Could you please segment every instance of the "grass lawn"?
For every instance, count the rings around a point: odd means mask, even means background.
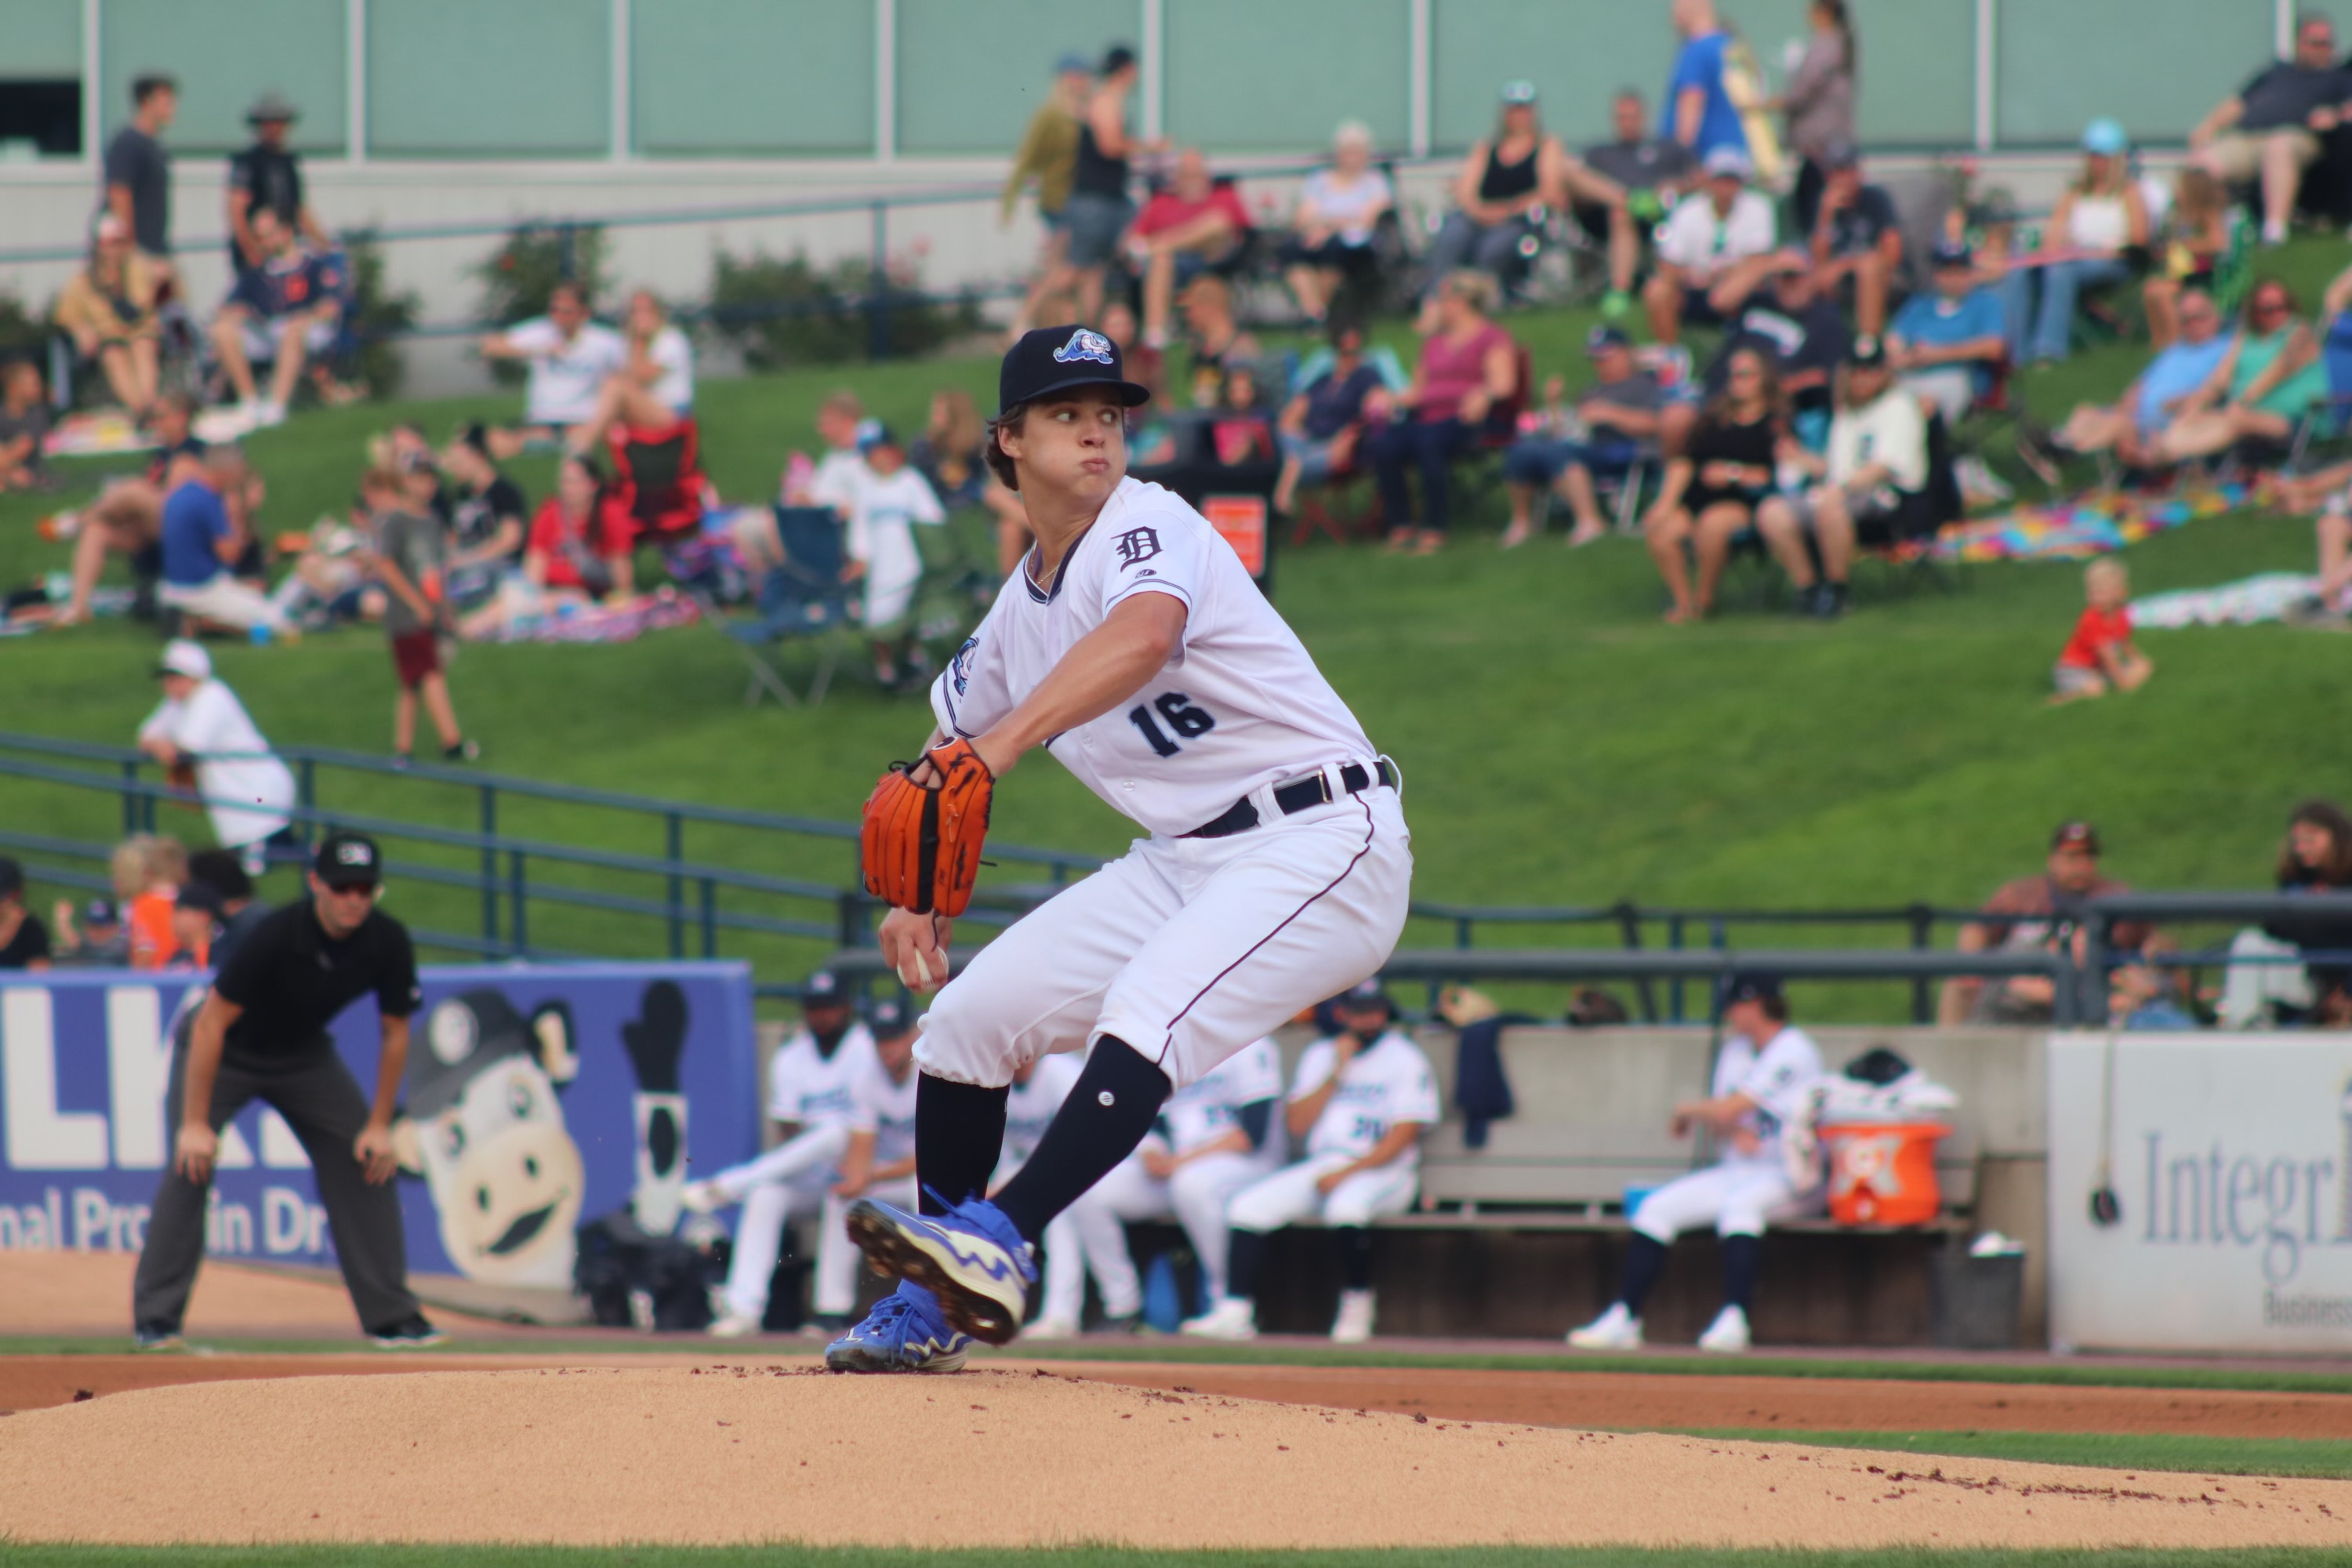
[[[1726,1428],[1694,1431],[1687,1435],[1740,1440],[1867,1449],[1894,1453],[1983,1458],[2136,1471],[2168,1471],[2222,1475],[2294,1476],[2335,1479],[2352,1477],[2352,1442],[2317,1439],[2221,1437],[2179,1434],[2116,1434],[1990,1431],[1796,1431],[1769,1428]]]
[[[1963,592],[1895,599],[1872,592],[1842,625],[1799,624],[1768,608],[1736,608],[1697,629],[1663,626],[1656,579],[1638,542],[1614,539],[1570,555],[1553,539],[1507,555],[1494,549],[1497,496],[1432,561],[1318,544],[1279,559],[1276,600],[1406,779],[1424,900],[1771,906],[1968,904],[2038,863],[2052,824],[2083,815],[2105,830],[2110,872],[2146,887],[2261,886],[2291,804],[2343,787],[2336,712],[2352,669],[2352,642],[2273,627],[2148,635],[2159,676],[2138,695],[2055,710],[2042,706],[2048,669],[2080,606],[2079,570],[2063,564],[1968,569]],[[499,772],[848,820],[884,760],[905,754],[928,724],[921,705],[847,680],[820,711],[744,710],[737,654],[710,632],[690,628],[622,647],[469,647],[452,675],[460,712]],[[709,466],[730,498],[769,494],[786,449],[809,445],[816,400],[844,382],[899,426],[919,426],[929,392],[950,383],[991,395],[993,363],[963,360],[709,384],[699,405]],[[393,686],[380,634],[354,628],[286,648],[219,647],[217,662],[268,733],[284,742],[386,750]],[[8,695],[0,727],[121,743],[152,702],[151,633],[119,622],[0,644]],[[264,527],[275,533],[346,504],[367,433],[404,416],[436,432],[511,404],[480,400],[313,412],[251,443],[272,492]],[[2311,565],[2307,522],[2247,514],[2192,525],[2129,552],[2138,593]],[[995,833],[1005,841],[1114,853],[1131,830],[1055,767],[1025,767],[998,797]],[[111,802],[0,778],[0,819],[21,830],[102,839],[120,821]],[[716,833],[689,838],[690,856],[840,883],[851,873],[847,845],[782,846]],[[2020,380],[2042,415],[2121,386],[2145,351],[2120,344]],[[63,568],[65,550],[38,542],[31,522],[56,501],[0,498],[0,583]],[[385,780],[336,789],[331,805],[471,826],[471,801]],[[1516,317],[1543,374],[1581,374],[1580,311]],[[614,847],[657,854],[648,827],[624,843],[607,816],[520,807],[501,826],[530,836],[599,836]],[[583,915],[538,926],[539,941],[593,951],[646,952],[650,929]],[[470,896],[407,884],[394,906],[426,924],[468,930]],[[1847,987],[1800,1002],[1815,1017],[1897,1016],[1898,992]],[[2337,260],[2338,247],[2310,241],[2278,256],[2309,298]],[[726,943],[784,979],[817,945]],[[1748,929],[1748,943],[1854,940],[1852,930],[1794,939]],[[517,466],[534,498],[551,483],[544,461]],[[1447,940],[1432,922],[1406,941]],[[1496,941],[1553,941],[1547,929]]]
[[[2088,1563],[2102,1568],[2314,1568],[2335,1558],[2317,1550],[2263,1549],[2216,1552],[2147,1549],[2105,1552],[1904,1550],[1872,1552],[1704,1549],[1414,1548],[1381,1551],[1136,1551],[1096,1546],[941,1552],[776,1546],[715,1548],[654,1546],[614,1549],[469,1546],[106,1547],[7,1545],[0,1540],[0,1561],[15,1568],[1085,1568],[1131,1563],[1146,1568],[1870,1568],[1891,1563],[1918,1564],[1923,1568],[2054,1568]]]

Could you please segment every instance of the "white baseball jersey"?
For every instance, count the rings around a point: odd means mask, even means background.
[[[820,1053],[814,1037],[805,1027],[796,1032],[771,1058],[769,1111],[771,1120],[809,1127],[846,1122],[854,1110],[853,1085],[869,1068],[878,1068],[872,1036],[864,1024],[853,1021],[829,1058]]]
[[[1307,1157],[1336,1153],[1356,1158],[1369,1152],[1399,1122],[1433,1123],[1440,1116],[1438,1096],[1431,1066],[1418,1046],[1392,1028],[1355,1054],[1340,1072],[1339,1084],[1311,1129],[1307,1141]],[[1303,1100],[1329,1079],[1337,1055],[1335,1042],[1328,1038],[1312,1043],[1301,1056],[1289,1099]],[[1418,1147],[1409,1147],[1397,1163],[1408,1169],[1418,1165]]]
[[[1239,1111],[1250,1104],[1280,1100],[1283,1089],[1279,1055],[1272,1038],[1261,1038],[1172,1095],[1164,1105],[1160,1120],[1171,1152],[1185,1154],[1241,1126]]]
[[[1819,1048],[1801,1030],[1785,1025],[1761,1049],[1742,1035],[1727,1038],[1717,1058],[1713,1074],[1712,1095],[1717,1099],[1738,1093],[1756,1100],[1758,1108],[1743,1119],[1743,1125],[1759,1138],[1759,1147],[1748,1153],[1725,1149],[1724,1163],[1754,1162],[1778,1166],[1783,1162],[1781,1143],[1784,1125],[1797,1117],[1807,1096],[1823,1074]]]
[[[1082,1071],[1082,1059],[1075,1054],[1055,1054],[1041,1058],[1026,1082],[1014,1081],[1009,1089],[1002,1160],[1008,1165],[1016,1165],[1029,1158]]]
[[[1034,584],[1025,565],[1003,586],[983,621],[932,688],[933,706],[942,732],[970,738],[987,731],[1028,696],[1075,643],[1099,626],[1116,605],[1138,593],[1162,592],[1181,600],[1189,612],[1181,647],[1133,703],[1048,740],[1046,748],[1087,787],[1115,809],[1159,835],[1180,836],[1215,818],[1254,789],[1340,762],[1370,763],[1376,754],[1363,730],[1223,540],[1199,513],[1171,492],[1129,478],[1121,481],[1089,530],[1073,544],[1049,588]]]
[[[852,1085],[852,1107],[846,1121],[852,1130],[876,1134],[875,1160],[877,1164],[890,1164],[911,1157],[915,1151],[915,1121],[919,1074],[909,1062],[902,1080],[893,1077],[877,1058],[872,1058]]]

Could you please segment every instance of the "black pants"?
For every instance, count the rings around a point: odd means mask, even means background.
[[[420,1310],[406,1286],[404,1231],[395,1183],[370,1185],[352,1151],[371,1109],[359,1085],[331,1047],[320,1047],[268,1066],[223,1059],[214,1085],[208,1122],[216,1132],[250,1101],[258,1099],[277,1110],[298,1138],[311,1163],[320,1201],[327,1211],[344,1280],[362,1327],[372,1331],[400,1324]],[[134,1282],[134,1325],[142,1329],[178,1331],[202,1261],[209,1183],[190,1182],[174,1168],[166,1170],[154,1201]],[[182,1121],[188,1049],[184,1028],[173,1057],[165,1121],[174,1142]]]

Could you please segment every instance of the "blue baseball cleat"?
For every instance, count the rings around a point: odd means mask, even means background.
[[[970,1338],[949,1328],[940,1315],[938,1300],[929,1289],[903,1280],[893,1293],[879,1300],[866,1318],[827,1346],[825,1358],[828,1370],[862,1373],[958,1372],[964,1367]]]
[[[1002,1345],[1014,1339],[1025,1316],[1030,1287],[1036,1278],[1034,1249],[1000,1209],[983,1199],[970,1200],[940,1217],[922,1216],[869,1199],[853,1204],[846,1217],[847,1229],[877,1272],[916,1282],[936,1295],[940,1314],[950,1327],[990,1344]]]

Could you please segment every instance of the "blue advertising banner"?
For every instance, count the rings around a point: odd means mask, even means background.
[[[741,963],[425,968],[395,1131],[410,1268],[495,1283],[570,1287],[578,1224],[627,1206],[656,1234],[672,1227],[689,1168],[708,1173],[757,1153],[760,1134],[751,973]],[[164,1108],[175,1016],[195,1000],[204,974],[89,971],[0,976],[0,1248],[138,1249],[156,1187],[172,1154]],[[225,1133],[205,1227],[211,1255],[317,1264],[332,1260],[332,1244],[303,1150],[281,1119],[257,1103],[240,1112]],[[379,1029],[365,998],[335,1022],[336,1047],[364,1089],[375,1084]]]

